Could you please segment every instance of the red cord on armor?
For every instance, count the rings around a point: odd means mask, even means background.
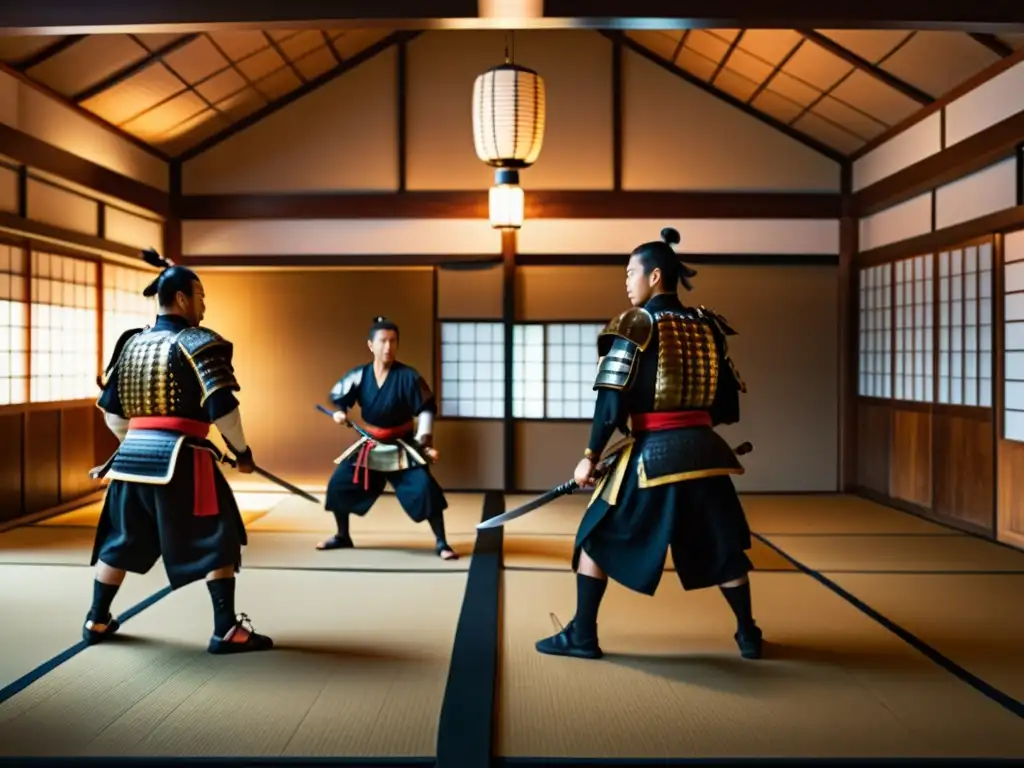
[[[387,441],[395,439],[412,432],[413,428],[413,421],[396,427],[385,428],[363,425],[363,429],[376,440],[367,439],[361,446],[357,455],[354,468],[353,481],[358,483],[360,470],[363,470],[363,484],[364,490],[368,490],[370,477],[369,456],[372,450],[380,444],[376,441]]]

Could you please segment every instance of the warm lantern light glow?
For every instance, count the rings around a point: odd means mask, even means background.
[[[522,226],[524,218],[525,199],[523,190],[518,186],[518,173],[506,171],[499,171],[496,175],[496,185],[489,189],[489,217],[492,228],[503,229],[517,229]]]
[[[476,78],[473,93],[473,130],[475,150],[482,161],[496,167],[513,168],[526,168],[536,161],[542,148],[545,124],[545,88],[543,80],[534,70],[508,63],[491,69]]]

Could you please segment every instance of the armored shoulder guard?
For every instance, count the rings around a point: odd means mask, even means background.
[[[729,353],[726,337],[738,335],[737,331],[733,328],[723,316],[701,305],[698,310],[699,314],[708,320],[713,327],[719,332],[719,341],[722,347],[721,353],[733,377],[740,392],[747,393],[747,387]]]
[[[136,328],[128,330],[121,334],[116,343],[110,359],[106,368],[100,377],[96,380],[101,389],[105,389],[109,383],[110,375],[120,359],[127,342],[133,337],[145,329],[140,328]]]
[[[621,337],[614,337],[609,349],[600,359],[593,389],[602,389],[625,390],[631,384],[636,367],[637,357],[640,348],[635,344]]]
[[[698,310],[699,314],[709,319],[718,329],[724,336],[737,335],[737,333],[723,316],[701,305]]]
[[[201,404],[205,404],[206,400],[216,392],[225,388],[235,392],[240,390],[232,364],[233,347],[228,341],[212,330],[200,327],[183,329],[177,336],[177,345],[194,370],[202,390]]]
[[[616,339],[621,339],[641,351],[645,350],[649,344],[653,335],[654,323],[653,316],[644,308],[631,308],[610,321],[598,336],[598,351],[601,356],[606,355]]]
[[[361,385],[364,370],[364,366],[360,366],[346,373],[334,386],[330,392],[329,397],[331,401],[336,403]]]

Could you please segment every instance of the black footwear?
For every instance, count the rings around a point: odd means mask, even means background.
[[[748,659],[759,659],[762,655],[762,631],[756,625],[752,630],[742,633],[738,632],[733,636],[740,650],[741,657]]]
[[[350,536],[338,536],[336,535],[325,541],[318,544],[316,548],[321,551],[349,548],[354,548],[354,544]]]
[[[449,552],[454,556],[447,558],[441,558],[450,561],[459,560],[458,556],[454,551],[447,543],[442,541],[437,543],[435,547],[435,552],[440,558],[444,552]]]
[[[226,633],[224,638],[212,637],[208,647],[208,652],[212,654],[229,654],[269,650],[273,648],[273,642],[270,637],[256,633],[247,615],[243,613],[238,616],[234,626]],[[245,641],[239,642],[233,642],[230,638],[233,632],[240,629],[246,630],[249,634]]]
[[[536,643],[536,648],[541,654],[564,656],[587,659],[600,659],[603,655],[603,650],[599,647],[596,634],[591,638],[580,637],[573,620],[556,634],[552,636],[541,640]],[[552,614],[552,620],[558,621]]]
[[[120,626],[118,621],[109,613],[106,621],[93,623],[105,625],[106,629],[101,631],[94,630],[88,627],[88,619],[83,626],[82,635],[84,641],[89,645],[97,644],[115,633]]]

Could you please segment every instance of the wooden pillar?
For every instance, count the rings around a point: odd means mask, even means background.
[[[515,489],[516,453],[515,426],[512,407],[514,326],[516,319],[516,298],[515,293],[517,236],[515,230],[502,230],[503,295],[502,314],[504,334],[505,389],[503,431],[504,465],[504,481],[503,485],[505,492],[511,492]]]
[[[857,484],[857,438],[858,348],[859,321],[858,306],[858,276],[855,263],[858,246],[858,222],[853,210],[852,177],[852,163],[845,162],[841,172],[842,213],[840,221],[840,249],[838,287],[839,328],[838,339],[838,435],[839,439],[838,464],[838,491],[851,492]]]

